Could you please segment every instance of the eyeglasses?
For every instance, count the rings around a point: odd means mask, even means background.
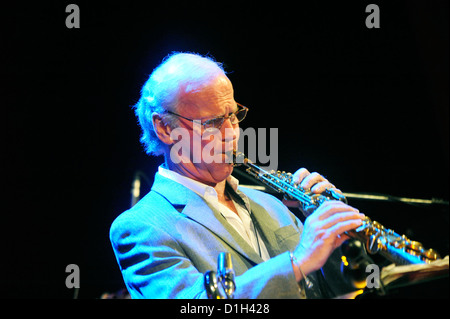
[[[222,116],[206,120],[201,123],[206,131],[215,128],[220,130],[222,126],[226,119],[230,119],[231,125],[235,125],[239,123],[244,120],[248,112],[248,108],[236,102],[238,108],[237,112],[231,113],[227,116]],[[177,116],[190,121],[201,121],[199,120],[191,119],[170,111],[167,111],[167,113]]]

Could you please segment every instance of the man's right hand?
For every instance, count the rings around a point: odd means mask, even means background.
[[[293,253],[297,261],[297,265],[301,268],[302,272],[306,275],[321,268],[325,263],[333,251],[349,238],[345,233],[362,225],[362,221],[366,217],[356,209],[342,202],[333,200],[325,202],[318,207],[305,221],[299,245]],[[302,274],[294,267],[296,275],[297,281],[300,281]]]

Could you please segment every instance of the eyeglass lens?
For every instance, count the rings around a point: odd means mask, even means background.
[[[228,117],[233,125],[237,124],[242,121],[245,117],[246,113],[246,109],[242,109],[234,113],[233,113]],[[206,127],[210,128],[214,127],[220,129],[223,124],[226,117],[219,117],[221,118],[217,118],[209,120],[204,123]]]

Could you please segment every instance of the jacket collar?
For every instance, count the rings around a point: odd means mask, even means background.
[[[207,228],[224,241],[232,248],[247,258],[252,262],[256,264],[263,262],[262,258],[258,255],[250,245],[237,232],[215,208],[211,206],[198,195],[194,192],[186,187],[170,179],[165,177],[156,172],[152,191],[156,192],[162,196],[168,201],[182,214]],[[268,245],[273,244],[268,242]]]

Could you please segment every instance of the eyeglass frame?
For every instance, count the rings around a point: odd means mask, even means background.
[[[236,112],[237,113],[245,110],[245,114],[243,118],[241,120],[234,124],[231,122],[232,125],[236,125],[244,120],[248,112],[248,107],[236,102],[237,106],[242,108],[234,112],[228,114],[228,116],[224,115],[224,116],[215,117],[207,120],[206,121],[205,123],[201,123],[201,124],[205,130],[213,128],[220,130],[223,125],[225,122],[225,120],[230,119],[233,114],[237,120]],[[223,120],[220,126],[221,127],[214,127],[214,126],[207,128],[205,128],[206,122],[216,120],[222,118]],[[191,119],[183,116],[174,112],[167,110],[165,111],[168,113],[177,116],[190,121],[203,121],[200,119]]]

